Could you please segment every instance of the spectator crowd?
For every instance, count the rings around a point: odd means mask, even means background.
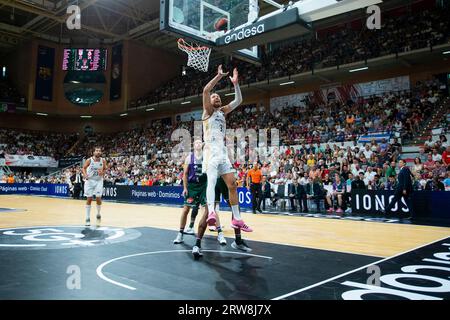
[[[389,190],[395,189],[398,170],[397,164],[402,155],[402,142],[419,134],[438,105],[448,103],[441,95],[437,81],[430,81],[426,83],[420,83],[410,92],[389,93],[378,97],[370,97],[353,102],[329,101],[320,105],[311,100],[303,107],[287,107],[268,112],[263,106],[251,105],[241,107],[229,115],[227,122],[230,129],[263,129],[278,128],[280,133],[280,150],[274,162],[261,160],[259,165],[264,177],[264,204],[277,206],[282,198],[292,200],[290,209],[306,211],[311,205],[332,211],[335,206],[338,213],[348,209],[349,194],[352,189]],[[94,146],[100,145],[109,164],[105,177],[107,183],[120,185],[161,186],[182,185],[182,164],[173,157],[171,150],[180,141],[171,141],[173,129],[184,128],[192,132],[194,121],[172,123],[167,119],[152,121],[148,126],[114,134],[94,134],[86,136],[84,141],[71,150],[70,155],[89,156]],[[424,142],[416,159],[410,164],[414,179],[414,190],[450,190],[450,148],[444,133],[438,140],[431,138]],[[32,152],[39,154],[69,149],[68,136],[63,134],[42,134],[33,137],[28,133],[2,129],[0,133],[7,152]],[[81,169],[76,166],[53,176],[39,177],[29,173],[20,173],[13,176],[4,174],[1,182],[72,183],[71,177]],[[239,142],[244,144],[247,158],[243,161],[234,160],[239,186],[246,186],[247,173],[255,164],[249,161],[250,152],[247,139]],[[358,136],[381,131],[391,133],[391,139],[384,139],[363,144],[358,142]]]
[[[227,117],[227,129],[279,130],[280,148],[275,161],[263,159],[256,163],[249,160],[255,150],[250,150],[248,138],[238,142],[244,147],[247,158],[233,161],[240,186],[244,186],[250,169],[257,165],[263,173],[262,205],[276,206],[288,198],[291,210],[306,211],[313,205],[320,208],[322,202],[330,212],[335,209],[340,213],[348,209],[349,194],[352,189],[395,190],[399,161],[402,157],[402,145],[419,137],[435,111],[443,104],[448,115],[449,100],[444,98],[440,82],[434,80],[418,84],[410,91],[397,92],[345,101],[328,97],[323,101],[312,95],[301,105],[271,107],[260,105],[242,106]],[[375,31],[353,25],[342,28],[337,27],[328,32],[319,32],[316,38],[302,38],[277,46],[264,57],[261,66],[233,61],[240,71],[242,84],[266,80],[269,76],[277,78],[318,68],[322,68],[433,46],[447,42],[450,35],[450,12],[446,10],[427,10],[398,16],[386,14],[381,30]],[[151,121],[148,125],[131,130],[112,134],[90,133],[81,142],[79,135],[25,130],[0,129],[0,161],[6,154],[19,155],[52,156],[56,159],[66,156],[90,156],[93,146],[101,146],[108,163],[105,179],[107,183],[120,185],[161,186],[182,184],[182,164],[173,155],[174,146],[181,142],[171,140],[174,129],[187,129],[193,137],[194,120],[182,122],[168,118]],[[414,190],[450,190],[450,148],[445,134],[449,130],[446,122],[439,140],[430,138],[424,142],[414,162],[408,164],[414,177]],[[188,76],[176,78],[131,105],[136,106],[198,94],[208,80],[203,73],[188,71]],[[0,183],[72,183],[74,175],[80,172],[80,167],[73,167],[51,175],[35,174],[28,172],[8,173],[0,169]],[[389,138],[358,144],[359,137],[380,132],[387,134]]]
[[[58,159],[66,154],[79,138],[79,134],[72,133],[68,134],[64,133],[47,132],[28,130],[20,130],[0,128],[0,154],[22,155],[49,156]]]
[[[383,12],[382,26],[380,30],[369,30],[363,22],[343,24],[327,31],[318,31],[316,37],[310,36],[275,45],[267,54],[263,54],[261,66],[235,60],[229,63],[220,61],[210,66],[210,70],[216,70],[219,64],[224,64],[226,71],[238,66],[241,85],[274,79],[318,69],[356,62],[388,55],[406,52],[422,48],[427,48],[446,43],[450,40],[450,10],[435,9],[413,12],[409,11],[401,14],[392,12]],[[129,103],[131,108],[200,94],[211,75],[189,69],[184,76],[180,75],[145,96]],[[226,88],[227,82],[222,82],[215,86],[217,90]]]

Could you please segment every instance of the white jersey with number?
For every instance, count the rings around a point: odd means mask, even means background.
[[[204,138],[205,145],[211,148],[220,150],[225,149],[226,124],[225,115],[222,110],[218,110],[213,113],[208,119],[203,122]]]
[[[91,157],[89,166],[87,167],[87,171],[88,179],[91,180],[100,181],[98,180],[103,180],[103,176],[100,176],[99,174],[99,170],[103,170],[103,158],[100,158],[99,161],[95,161],[95,157]]]
[[[103,176],[100,176],[99,171],[100,169],[104,169],[103,167],[104,163],[101,157],[98,162],[92,157],[90,160],[90,164],[87,168],[87,172],[88,178],[84,185],[84,195],[89,198],[94,196],[101,197],[103,193]]]
[[[202,168],[204,173],[208,172],[208,168],[216,170],[219,176],[232,172],[234,172],[229,159],[225,141],[226,135],[226,121],[224,112],[216,109],[210,117],[203,121],[204,143],[203,165]]]

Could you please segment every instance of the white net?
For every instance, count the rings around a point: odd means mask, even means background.
[[[200,46],[196,44],[192,44],[188,43],[183,39],[178,39],[178,45],[179,49],[187,53],[188,55],[188,61],[187,65],[195,69],[204,72],[208,71],[210,52],[211,54],[211,48],[204,46]]]

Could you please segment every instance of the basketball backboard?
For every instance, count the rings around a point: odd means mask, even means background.
[[[216,39],[224,35],[226,31],[239,28],[252,23],[257,20],[259,11],[258,0],[161,0],[161,29],[177,35],[183,36],[204,44],[215,47],[215,43]],[[254,60],[258,60],[259,58],[257,45],[250,48],[237,50],[236,55]],[[219,28],[219,23],[222,28]]]
[[[161,30],[192,39],[227,54],[237,55],[244,58],[258,60],[258,45],[279,41],[308,34],[313,31],[312,23],[321,20],[381,3],[383,0],[307,0],[291,1],[287,4],[283,5],[273,0],[161,0]],[[278,9],[259,17],[259,1],[267,3]]]

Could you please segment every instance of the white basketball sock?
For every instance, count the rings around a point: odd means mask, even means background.
[[[97,215],[100,215],[101,209],[101,205],[97,205]]]
[[[207,173],[207,189],[206,193],[208,209],[208,213],[210,213],[214,211],[215,207],[215,188],[217,181],[217,171],[216,169],[211,167],[212,168],[208,168]]]
[[[237,205],[233,205],[231,206],[233,218],[237,220],[242,220],[239,209],[239,206]]]
[[[214,208],[216,213],[219,214],[219,209],[220,207],[218,201],[217,203],[216,201],[215,206]]]
[[[91,205],[86,205],[86,220],[90,219],[90,217]]]

